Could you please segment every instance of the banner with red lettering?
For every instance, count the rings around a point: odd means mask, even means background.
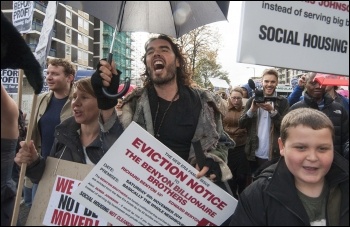
[[[54,184],[51,195],[45,215],[43,222],[44,225],[49,226],[106,226],[107,222],[91,211],[79,203],[74,200],[71,196],[72,192],[77,188],[81,181],[66,177],[58,175]]]
[[[154,226],[165,225],[171,226],[220,225],[232,215],[238,201],[205,177],[198,179],[194,175],[199,172],[133,121],[124,132],[92,170],[73,193],[72,197],[82,204],[114,225],[150,225]]]
[[[76,189],[79,184],[93,167],[92,165],[78,163],[70,161],[62,160],[52,157],[48,157],[46,161],[46,167],[40,182],[31,208],[25,226],[40,226],[44,225],[51,226],[105,226],[107,221],[91,211],[87,209],[81,204],[72,198],[71,194]]]

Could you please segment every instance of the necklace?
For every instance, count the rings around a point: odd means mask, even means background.
[[[160,136],[159,132],[163,123],[165,117],[172,104],[175,100],[178,94],[178,91],[177,91],[170,103],[166,109],[162,117],[159,125],[157,131],[154,132],[156,132],[155,136],[159,138]],[[158,100],[156,112],[154,122],[154,131],[155,129],[155,128],[158,116],[159,108],[160,104],[159,103],[159,97]]]

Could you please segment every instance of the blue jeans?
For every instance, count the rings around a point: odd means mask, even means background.
[[[34,201],[35,195],[37,191],[38,187],[38,184],[33,183],[32,192],[32,203]]]
[[[23,190],[24,196],[24,200],[25,204],[27,207],[31,207],[34,200],[35,195],[38,187],[38,184],[34,184],[34,182],[32,188],[29,188],[24,186]]]

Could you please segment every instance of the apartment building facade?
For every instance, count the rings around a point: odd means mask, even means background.
[[[90,70],[95,69],[99,60],[103,58],[107,58],[112,40],[113,28],[105,23],[82,11],[73,8],[62,3],[58,3],[56,16],[53,28],[50,50],[47,58],[64,58],[70,61],[75,65],[77,70]],[[113,57],[119,69],[122,73],[121,79],[131,76],[131,60],[132,42],[131,33],[125,32],[121,32],[116,38],[112,49]],[[22,36],[30,48],[34,52],[38,43],[46,13],[48,1],[33,1],[34,10],[33,15],[32,30]],[[23,83],[23,97],[21,105],[23,110],[28,113],[30,111],[32,96],[32,90],[24,76]],[[1,1],[1,10],[8,19],[12,22],[13,5],[13,1]],[[10,95],[17,100],[17,94]]]

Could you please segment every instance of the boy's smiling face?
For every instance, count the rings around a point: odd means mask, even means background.
[[[332,133],[330,129],[326,128],[315,130],[307,126],[301,125],[288,128],[288,136],[284,145],[281,139],[278,140],[281,155],[284,156],[286,164],[290,172],[294,175],[297,188],[299,188],[298,186],[304,187],[308,185],[316,185],[323,184],[325,176],[329,170],[332,164],[334,155]]]

